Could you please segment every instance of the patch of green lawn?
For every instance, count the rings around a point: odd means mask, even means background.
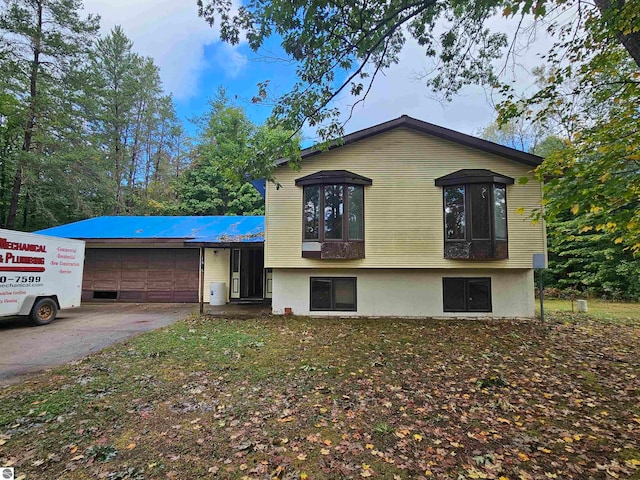
[[[597,299],[587,299],[588,309],[588,315],[601,319],[608,320],[640,320],[640,303],[634,303],[614,302]],[[544,304],[545,312],[572,312],[577,313],[577,305],[575,300],[573,303],[569,300],[559,299],[548,299],[544,298]],[[539,314],[539,299],[536,299],[536,314]]]
[[[640,465],[640,413],[638,409],[640,357],[640,320],[613,321],[551,313],[545,324],[535,321],[263,318],[247,320],[229,320],[195,316],[170,327],[142,335],[62,368],[31,377],[27,382],[0,391],[0,465],[11,465],[28,479],[184,479],[207,478],[253,479],[422,478],[603,478],[637,478]]]

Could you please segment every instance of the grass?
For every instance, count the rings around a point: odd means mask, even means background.
[[[588,299],[588,313],[597,318],[607,320],[624,320],[631,319],[640,320],[640,303],[636,303],[614,302],[597,299]],[[544,304],[545,312],[577,312],[577,306],[575,300],[573,303],[569,300],[559,299],[545,299]],[[537,299],[537,304],[536,311],[539,315],[539,300]]]
[[[0,465],[13,466],[24,479],[94,479],[121,480],[223,478],[237,479],[444,478],[640,478],[640,318],[621,313],[623,319],[551,312],[548,321],[404,320],[270,318],[239,320],[193,317],[167,328],[145,334],[64,367],[38,375],[0,391]]]

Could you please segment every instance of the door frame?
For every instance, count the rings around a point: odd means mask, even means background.
[[[238,248],[232,248],[230,258],[230,299],[241,299],[241,289],[240,285],[241,277],[241,265],[242,249]]]
[[[272,299],[273,279],[273,272],[271,268],[264,268],[263,299]]]
[[[260,299],[271,298],[271,295],[267,296],[266,288],[267,284],[267,269],[263,266],[260,275],[256,275],[262,283],[262,296],[242,297],[242,269],[243,251],[254,250],[259,251],[264,259],[264,245],[249,244],[245,246],[241,245],[235,245],[230,247],[230,259],[229,276],[230,280],[229,289],[229,297],[230,301],[237,301],[246,298]],[[237,272],[233,270],[237,268]]]

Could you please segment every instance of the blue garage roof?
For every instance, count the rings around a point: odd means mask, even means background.
[[[86,240],[113,239],[178,239],[187,242],[233,243],[244,242],[264,242],[264,216],[103,216],[37,231],[33,233],[53,236]]]

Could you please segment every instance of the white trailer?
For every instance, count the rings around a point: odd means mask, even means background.
[[[0,316],[28,315],[36,325],[45,325],[54,320],[59,309],[78,307],[81,301],[82,279],[84,262],[85,242],[81,241],[0,229]]]

